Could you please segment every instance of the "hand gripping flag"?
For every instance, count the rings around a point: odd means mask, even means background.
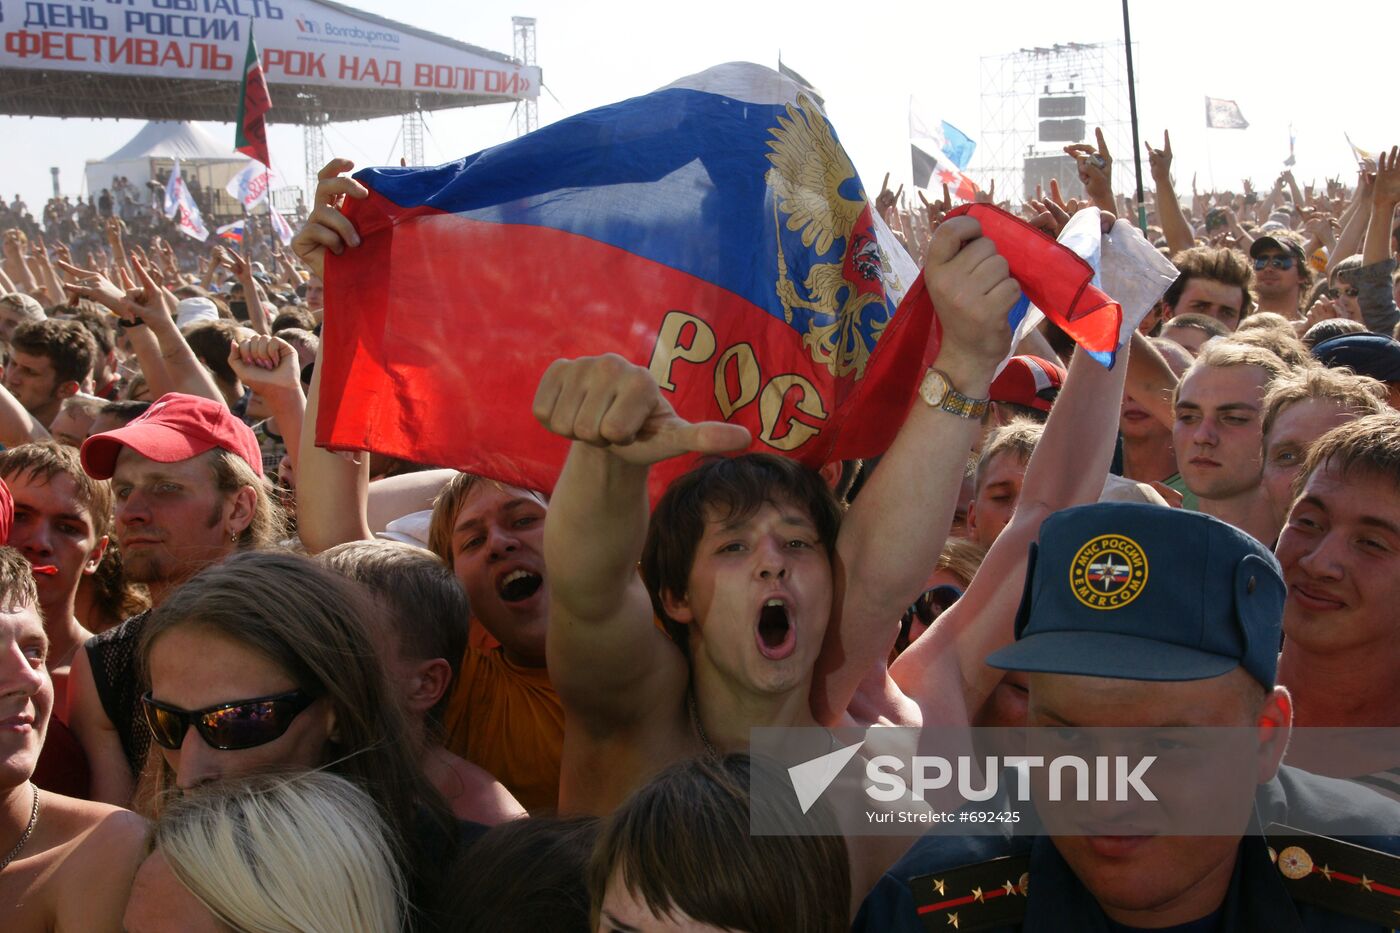
[[[782,453],[812,465],[881,453],[895,436],[939,339],[921,275],[867,203],[866,193],[824,115],[795,83],[755,64],[730,64],[686,78],[660,91],[563,120],[519,139],[437,168],[383,168],[356,174],[372,193],[345,206],[363,245],[326,259],[327,316],[324,328],[317,443],[337,449],[365,449],[470,471],[532,488],[551,489],[568,446],[535,422],[530,409],[540,377],[552,360],[613,352],[649,369],[678,413],[688,420],[727,420],[750,428],[754,450]],[[1013,273],[1041,307],[1063,308],[1072,331],[1102,336],[1082,320],[1111,302],[1086,287],[1093,270],[1050,238],[988,205],[974,205],[986,231],[1013,260]],[[654,490],[687,464],[673,462],[654,472]]]
[[[796,83],[756,64],[729,64],[692,76],[657,92],[571,117],[516,140],[437,168],[381,168],[357,173],[372,195],[345,207],[363,245],[326,261],[327,307],[318,444],[343,449],[367,449],[472,471],[534,488],[551,489],[568,445],[535,422],[530,409],[542,372],[556,359],[615,352],[649,369],[678,413],[689,420],[727,420],[750,428],[756,450],[786,454],[813,465],[882,452],[905,416],[928,355],[932,314],[917,268],[878,217],[825,115]]]
[[[245,59],[236,125],[235,150],[255,159],[264,166],[271,166],[266,134],[265,114],[272,108],[265,76],[254,40],[253,31],[250,23],[248,44]]]

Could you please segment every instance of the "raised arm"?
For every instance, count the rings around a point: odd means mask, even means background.
[[[921,593],[947,537],[968,457],[981,429],[981,420],[964,418],[916,399],[896,437],[844,520],[837,543],[839,609],[828,628],[813,683],[812,712],[823,722],[834,723],[843,716],[863,677],[887,651],[902,611]],[[971,217],[956,217],[940,225],[929,248],[924,277],[942,329],[942,342],[935,365],[958,392],[973,399],[986,397],[997,363],[1007,354],[1011,337],[1008,314],[1021,293],[992,241],[981,236],[981,225]]]
[[[1369,224],[1371,205],[1371,191],[1373,176],[1363,170],[1358,177],[1358,183],[1352,199],[1343,213],[1341,233],[1338,237],[1337,248],[1329,257],[1327,271],[1329,275],[1335,266],[1344,259],[1361,251],[1365,234]]]
[[[1389,273],[1394,267],[1390,251],[1392,226],[1396,207],[1400,200],[1400,147],[1393,147],[1388,154],[1382,151],[1377,159],[1377,170],[1372,192],[1372,204],[1363,253],[1363,270],[1380,264],[1386,272],[1385,276],[1374,275],[1358,277],[1358,287],[1362,291],[1358,299],[1367,328],[1375,332],[1390,335],[1400,319],[1391,289],[1376,287],[1381,284],[1389,285]]]
[[[1081,350],[1076,350],[1068,375],[1026,471],[1022,491],[1012,520],[991,547],[967,592],[897,659],[889,672],[903,692],[921,704],[925,723],[960,724],[984,702],[1003,674],[983,664],[987,654],[1012,640],[1014,620],[1023,588],[1029,545],[1034,541],[1045,518],[1059,509],[1097,501],[1104,485],[1115,445],[1117,422],[1127,367],[1123,362],[1108,371]],[[962,684],[964,707],[946,708],[949,682]]]
[[[1192,247],[1194,243],[1194,236],[1177,197],[1171,176],[1172,152],[1169,133],[1164,131],[1164,143],[1162,149],[1154,149],[1149,143],[1145,143],[1148,153],[1151,174],[1155,184],[1157,213],[1169,249],[1173,254]]]
[[[684,657],[653,624],[652,604],[637,570],[648,522],[647,480],[651,464],[686,453],[717,453],[745,448],[751,438],[744,427],[722,423],[690,424],[677,416],[648,370],[613,355],[553,363],[540,382],[534,405],[534,416],[551,431],[574,441],[551,499],[545,526],[544,548],[551,603],[547,646],[550,677],[574,722],[596,734],[631,725],[656,708],[669,691],[686,684]]]

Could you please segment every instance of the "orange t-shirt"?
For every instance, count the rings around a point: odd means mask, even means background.
[[[469,647],[463,658],[461,674],[445,713],[445,748],[487,771],[504,785],[530,813],[557,809],[564,724],[562,705],[545,668],[523,668],[508,662],[500,648],[484,651]]]

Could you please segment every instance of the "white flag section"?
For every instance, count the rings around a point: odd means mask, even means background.
[[[268,206],[269,214],[272,227],[278,239],[284,247],[289,245],[293,236],[293,231],[283,217],[269,201]]]
[[[1092,283],[1121,305],[1123,315],[1117,345],[1121,351],[1133,333],[1179,274],[1174,265],[1146,240],[1138,228],[1120,217],[1106,234],[1102,233],[1099,210],[1090,208],[1075,212],[1057,240],[1086,261],[1095,270]],[[1032,304],[1016,329],[1012,344],[1013,350],[1044,318],[1043,312]],[[997,369],[998,375],[1010,358],[1010,353]]]
[[[1232,100],[1213,98],[1206,96],[1206,124],[1208,128],[1241,129],[1247,129],[1250,125],[1244,117],[1238,104]]]
[[[247,166],[231,179],[226,186],[227,192],[238,201],[246,210],[250,210],[265,199],[270,188],[284,184],[283,180],[276,170],[268,168],[256,160],[250,160]]]
[[[167,218],[177,219],[177,225],[181,232],[201,242],[208,239],[209,231],[205,226],[197,205],[182,179],[179,162],[176,158],[165,192],[164,208]]]

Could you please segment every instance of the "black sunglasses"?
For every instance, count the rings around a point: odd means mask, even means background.
[[[962,588],[949,584],[942,584],[925,591],[905,614],[912,618],[916,618],[927,627],[958,600],[963,593]]]
[[[186,710],[154,700],[149,692],[142,697],[143,711],[154,741],[163,748],[176,751],[181,747],[188,729],[193,727],[209,747],[219,750],[240,750],[259,746],[274,741],[285,733],[296,716],[311,705],[315,699],[299,689],[286,693],[225,703],[198,710]]]
[[[1276,255],[1262,256],[1254,259],[1253,264],[1256,271],[1261,271],[1267,268],[1271,265],[1276,269],[1285,271],[1293,268],[1295,261],[1294,257],[1290,256]]]

